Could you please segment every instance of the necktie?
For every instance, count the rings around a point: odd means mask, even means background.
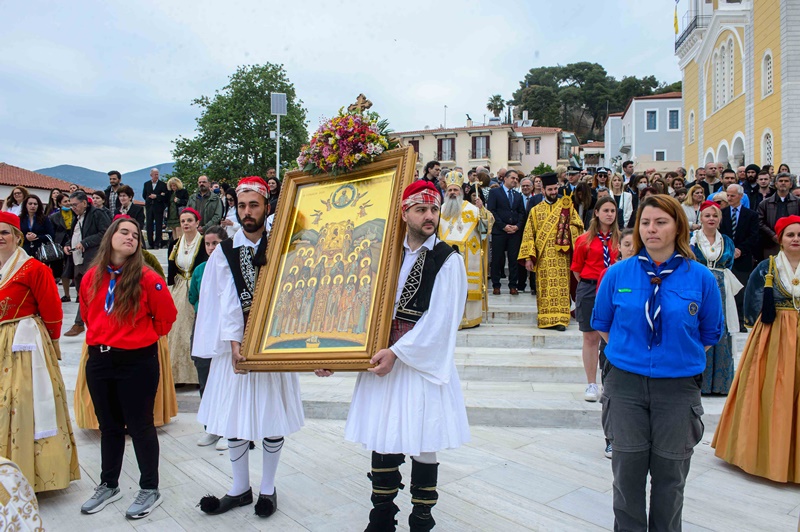
[[[646,250],[642,249],[639,255],[639,262],[647,274],[650,278],[650,282],[653,287],[653,291],[648,299],[645,303],[645,311],[646,317],[650,330],[650,336],[649,349],[655,344],[660,346],[662,329],[661,321],[660,285],[666,277],[674,271],[682,263],[683,259],[682,255],[676,253],[666,262],[658,266],[653,263]]]
[[[733,208],[732,211],[732,236],[735,238],[738,221],[738,208]]]
[[[610,268],[610,252],[608,244],[611,236],[610,232],[604,235],[603,233],[598,232],[598,236],[603,246],[603,254],[604,268]]]
[[[117,280],[117,276],[122,273],[122,266],[117,269],[113,269],[111,266],[107,266],[107,271],[110,273],[111,277],[109,284],[104,307],[106,313],[108,316],[112,312],[114,305],[114,294]]]
[[[513,195],[512,190],[508,190],[508,198],[510,206],[513,208]]]

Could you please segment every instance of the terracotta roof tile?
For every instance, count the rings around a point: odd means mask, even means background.
[[[67,192],[71,183],[66,181],[42,174],[0,162],[0,185],[13,186],[22,186],[28,188],[32,188],[50,190],[57,188]],[[87,192],[92,193],[94,189],[87,187],[81,187]]]
[[[580,148],[604,148],[604,142],[591,142],[593,143],[588,143],[580,145]]]

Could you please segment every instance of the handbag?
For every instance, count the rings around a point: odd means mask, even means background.
[[[56,262],[64,259],[64,251],[60,246],[56,245],[49,235],[44,235],[47,241],[42,243],[35,252],[36,259],[44,263]]]

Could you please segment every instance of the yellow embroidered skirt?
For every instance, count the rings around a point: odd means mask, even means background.
[[[34,441],[34,407],[31,351],[11,352],[18,321],[0,324],[0,351],[2,358],[0,365],[0,455],[16,463],[36,492],[64,489],[73,481],[80,478],[78,458],[67,405],[65,388],[59,366],[55,348],[40,318],[35,317],[44,348],[45,362],[52,383],[58,434]]]
[[[800,404],[800,325],[797,311],[778,309],[775,321],[772,325],[763,325],[759,319],[750,333],[712,443],[717,456],[749,473],[779,482],[800,483],[800,426],[797,421]]]
[[[176,275],[174,284],[170,289],[177,311],[177,317],[168,335],[173,377],[175,383],[188,384],[198,384],[199,382],[196,368],[191,358],[192,340],[195,318],[194,308],[188,299],[189,281],[180,275]]]
[[[178,412],[177,400],[173,382],[167,336],[159,337],[158,346],[158,353],[160,368],[159,383],[155,399],[154,412],[154,425],[158,427],[169,423],[172,417],[176,416]],[[79,428],[99,430],[99,425],[87,384],[85,368],[88,357],[88,348],[84,342],[74,395],[74,407],[76,423]]]

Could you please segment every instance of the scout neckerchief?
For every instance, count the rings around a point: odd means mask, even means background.
[[[653,290],[645,304],[645,312],[647,321],[651,332],[650,336],[649,347],[660,344],[662,332],[661,315],[660,286],[664,279],[670,275],[683,261],[683,256],[676,252],[670,259],[658,266],[657,267],[643,247],[639,255],[639,263],[650,278],[650,284],[653,285]]]
[[[122,272],[123,267],[121,266],[115,270],[111,265],[107,266],[107,270],[110,274],[111,277],[109,283],[108,290],[106,296],[104,308],[107,315],[109,315],[113,311],[114,303],[114,297],[117,280],[117,276],[119,276]]]
[[[601,232],[598,231],[597,236],[600,240],[603,246],[603,256],[604,268],[609,268],[611,264],[610,252],[609,247],[609,242],[611,238],[611,233],[610,231],[605,235]]]

